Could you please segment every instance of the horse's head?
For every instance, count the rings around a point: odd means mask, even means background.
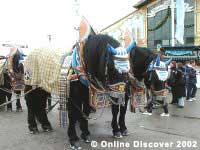
[[[15,53],[13,54],[12,59],[12,68],[15,73],[23,72],[23,63],[22,63],[24,59],[24,55],[21,51],[20,53],[20,50],[17,49]]]
[[[125,82],[126,80],[127,75],[130,68],[128,57],[128,53],[130,50],[135,44],[135,42],[133,42],[125,49],[121,47],[118,46],[120,46],[119,42],[110,36],[106,35],[90,35],[84,45],[83,49],[84,53],[84,60],[86,72],[90,75],[89,80],[97,87],[107,88],[109,84],[110,85],[116,85],[116,84],[121,82]]]
[[[117,85],[122,82],[126,81],[127,71],[128,73],[130,67],[128,59],[128,53],[132,47],[135,43],[134,42],[127,47],[127,49],[124,49],[120,47],[120,43],[116,40],[110,36],[101,34],[98,34],[98,35],[93,32],[91,27],[85,18],[82,19],[80,26],[80,33],[79,31],[80,39],[80,53],[85,71],[87,74],[90,81],[97,89],[104,90],[109,88],[111,86],[108,85]]]
[[[8,72],[11,78],[12,82],[12,84],[13,88],[17,88],[18,84],[24,84],[22,83],[23,81],[24,71],[24,67],[22,61],[23,63],[24,57],[25,56],[19,49],[15,48],[13,50],[12,48],[8,59]]]
[[[168,76],[168,72],[167,67],[169,63],[171,60],[164,62],[160,60],[160,56],[152,52],[150,49],[136,46],[132,48],[130,54],[130,60],[131,72],[135,78],[136,77],[140,82],[143,78],[145,82],[145,83],[149,89],[150,87],[154,88],[156,90],[160,90],[164,88],[165,86],[165,81],[167,80]]]
[[[154,59],[152,61],[148,66],[146,73],[145,80],[147,86],[152,89],[156,91],[159,91],[165,88],[165,83],[167,80],[169,76],[168,67],[168,65],[171,60],[167,60],[166,62],[160,60],[160,56],[158,54],[157,57]]]
[[[140,82],[144,77],[144,75],[148,67],[148,66],[151,62],[156,56],[157,55],[153,53],[150,49],[142,47],[135,46],[135,47],[131,49],[130,54],[130,60],[131,72]]]

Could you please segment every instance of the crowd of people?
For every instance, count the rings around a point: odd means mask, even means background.
[[[197,87],[196,85],[197,81],[197,76],[196,65],[194,60],[190,61],[187,61],[183,63],[181,62],[177,62],[173,61],[171,62],[169,67],[170,71],[170,78],[168,81],[168,86],[172,87],[171,88],[172,98],[171,104],[174,104],[181,108],[185,107],[184,106],[184,102],[185,100],[190,102],[196,100],[195,95],[196,97]]]

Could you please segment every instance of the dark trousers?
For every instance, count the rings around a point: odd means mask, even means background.
[[[1,104],[6,102],[6,98],[7,96],[8,101],[10,101],[12,96],[12,94],[4,91],[2,90],[0,90],[0,104]],[[16,105],[17,109],[20,108],[21,108],[21,106],[20,99],[17,99],[16,101]],[[7,105],[8,110],[9,109],[12,109],[12,104],[11,103]],[[22,92],[20,91],[15,91],[16,94],[20,94]]]
[[[172,103],[171,101],[172,104],[177,103],[178,103],[178,99],[176,95],[176,91],[174,87],[171,88],[172,96]]]
[[[50,94],[40,88],[38,88],[25,95],[26,103],[28,110],[28,125],[30,130],[37,127],[36,119],[41,123],[42,127],[43,128],[51,126],[50,122],[49,122],[45,108],[46,108],[47,98],[48,94],[49,96]],[[26,87],[25,89],[25,93],[30,90],[30,87]]]
[[[18,109],[22,107],[20,102],[20,98],[17,98],[16,103],[16,108]],[[22,91],[15,91],[16,94],[20,96],[21,92]]]
[[[6,96],[9,102],[11,100],[12,94],[4,91],[0,89],[0,104],[2,104],[6,102]],[[12,104],[11,103],[7,105],[8,110],[9,109],[12,109]]]
[[[89,89],[79,81],[72,81],[70,84],[70,98],[68,104],[68,112],[69,124],[68,131],[69,141],[71,142],[76,141],[79,139],[76,133],[76,128],[75,130],[76,122],[78,121],[82,132],[81,136],[88,136],[90,133],[88,129],[88,120],[85,118],[88,117],[90,112],[89,99]]]
[[[187,85],[187,97],[186,98],[187,100],[191,98],[194,98],[196,94],[197,90],[196,84],[194,83],[190,83],[188,84]]]
[[[111,108],[112,114],[112,120],[111,125],[113,130],[113,134],[115,132],[117,132],[121,131],[122,132],[126,130],[127,128],[125,124],[125,118],[127,107],[128,99],[129,99],[128,95],[125,95],[125,104],[124,106],[122,105],[119,106],[119,105],[112,104]],[[117,120],[117,117],[119,113],[119,120]]]
[[[50,96],[48,99],[48,108],[52,107],[51,106],[52,100]]]

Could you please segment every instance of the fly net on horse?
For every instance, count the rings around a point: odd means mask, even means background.
[[[54,51],[47,49],[35,49],[28,55],[24,63],[25,71],[25,84],[28,85],[35,87],[39,87],[52,94],[56,95],[57,98],[59,98],[60,106],[60,125],[64,127],[66,126],[66,117],[67,119],[66,112],[66,97],[68,93],[69,95],[67,88],[67,79],[66,81],[68,71],[70,67],[71,61],[71,56],[65,55],[64,56],[59,53],[59,51]]]

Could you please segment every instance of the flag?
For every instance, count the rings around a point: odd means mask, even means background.
[[[185,11],[184,0],[176,0],[176,20],[177,18],[176,30],[175,37],[179,43],[180,42],[182,44],[184,44],[184,27]]]

